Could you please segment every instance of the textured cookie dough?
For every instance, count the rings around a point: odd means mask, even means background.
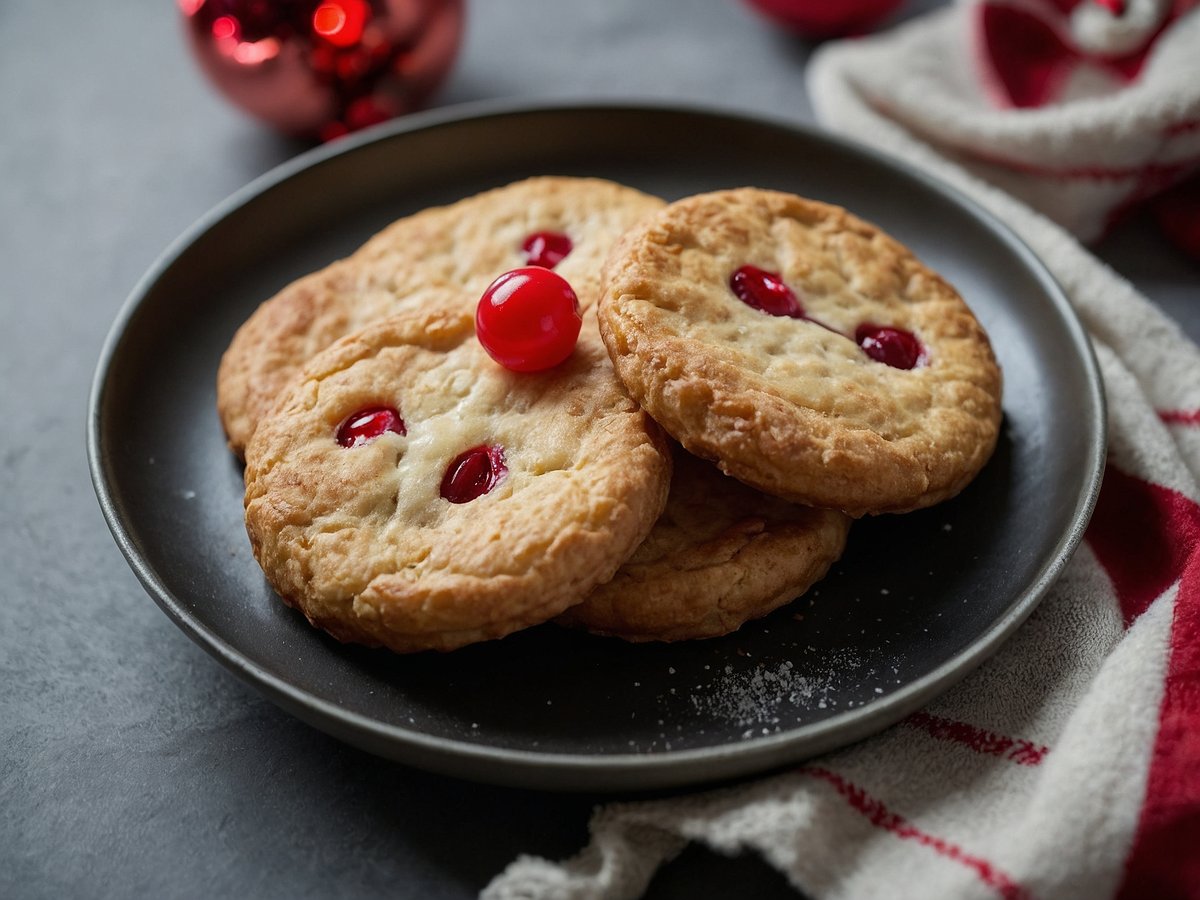
[[[567,234],[575,246],[554,270],[572,284],[585,311],[598,296],[600,265],[618,237],[631,225],[663,205],[663,201],[630,188],[603,180],[546,176],[521,181],[442,207],[428,209],[392,223],[351,256],[289,285],[262,305],[238,330],[220,363],[217,382],[217,407],[231,448],[240,455],[258,423],[280,391],[308,359],[338,339],[382,318],[410,309],[429,309],[431,294],[443,294],[445,285],[464,289],[453,296],[463,308],[474,308],[483,290],[501,273],[526,264],[521,245],[529,235],[548,230]]]
[[[542,374],[511,373],[496,365],[475,341],[470,314],[453,313],[454,303],[439,302],[434,313],[411,313],[388,319],[340,341],[311,360],[258,427],[246,451],[246,525],[256,557],[278,595],[336,638],[400,651],[443,650],[494,638],[552,618],[607,581],[645,538],[664,506],[670,478],[670,456],[662,432],[623,390],[594,331],[565,363]],[[451,503],[440,495],[448,463],[465,450],[482,445],[502,447],[507,472],[491,491],[467,503]],[[388,433],[360,446],[345,448],[335,440],[340,425],[356,412],[383,405],[399,411],[408,434]]]
[[[626,233],[606,263],[599,314],[601,332],[619,375],[634,396],[668,432],[693,453],[717,461],[722,470],[767,493],[796,502],[842,510],[852,515],[905,511],[931,505],[957,494],[978,472],[995,448],[1000,420],[1001,375],[985,332],[955,290],[891,237],[840,208],[773,191],[747,188],[695,196],[676,202]],[[728,286],[732,273],[746,264],[780,274],[816,322],[766,314],[741,302]],[[924,344],[927,360],[911,370],[896,369],[869,358],[849,336],[864,322],[909,330]]]
[[[673,641],[721,636],[801,596],[828,571],[844,550],[851,519],[839,512],[795,505],[762,494],[721,473],[716,467],[677,448],[670,492],[664,512],[648,536],[610,582],[598,587],[585,602],[569,609],[558,620],[561,624],[585,628],[594,633],[615,636],[632,641]]]

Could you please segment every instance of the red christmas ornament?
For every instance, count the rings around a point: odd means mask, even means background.
[[[191,46],[202,70],[225,96],[242,109],[287,134],[327,140],[417,109],[444,80],[457,54],[462,30],[463,0],[179,0]]]
[[[802,36],[812,38],[823,38],[865,33],[884,19],[902,4],[904,0],[745,0],[748,4],[790,30]]]

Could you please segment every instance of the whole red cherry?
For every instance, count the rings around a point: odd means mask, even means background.
[[[771,19],[801,36],[812,38],[824,38],[864,33],[884,19],[902,4],[904,0],[744,0],[750,5]]]
[[[512,371],[529,372],[544,370],[559,364],[572,354],[583,322],[577,296],[567,281],[550,270],[536,265],[512,270],[501,275],[484,292],[476,309],[476,333],[481,345],[496,362]]]

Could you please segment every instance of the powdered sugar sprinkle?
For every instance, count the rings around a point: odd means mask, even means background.
[[[837,687],[848,671],[859,668],[862,663],[857,657],[836,660],[838,664],[822,674],[802,673],[792,661],[787,660],[773,664],[762,664],[748,671],[735,672],[730,666],[724,667],[723,675],[706,685],[698,685],[689,698],[694,711],[698,714],[724,720],[747,729],[743,736],[748,737],[780,730],[781,714],[789,709],[824,710],[837,706]]]

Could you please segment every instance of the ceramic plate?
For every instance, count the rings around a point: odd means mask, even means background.
[[[560,789],[648,789],[733,778],[775,768],[862,738],[902,718],[978,666],[1030,614],[1078,543],[1095,500],[1103,463],[1103,396],[1090,344],[1060,291],[1035,256],[995,219],[939,183],[864,148],[812,129],[696,108],[594,105],[582,107],[494,107],[430,112],[305,154],[252,184],[208,215],[172,246],[138,285],[115,324],[99,364],[90,411],[89,454],[96,491],[117,542],[150,595],[179,626],[217,659],[295,715],[353,744],[412,765],[498,783]],[[1004,425],[996,455],[961,497],[925,512],[856,522],[845,557],[806,598],[723,639],[672,645],[630,645],[546,626],[446,655],[401,656],[337,644],[275,598],[251,555],[242,520],[242,469],[226,449],[214,406],[216,365],[238,325],[287,282],[345,255],[394,218],[535,174],[599,175],[669,198],[746,184],[787,190],[842,205],[883,227],[956,285],[990,333],[1005,374]]]

